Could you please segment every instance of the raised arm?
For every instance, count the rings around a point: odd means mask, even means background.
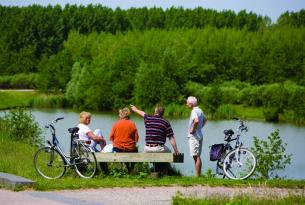
[[[131,106],[131,110],[141,116],[142,116],[143,118],[146,113],[144,111],[140,110],[133,105],[129,105]]]

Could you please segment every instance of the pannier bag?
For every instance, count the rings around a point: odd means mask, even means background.
[[[211,146],[210,153],[210,161],[215,161],[220,159],[224,148],[224,144],[215,144]]]

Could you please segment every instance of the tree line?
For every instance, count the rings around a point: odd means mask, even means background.
[[[219,29],[209,27],[205,29],[183,29],[167,31],[159,30],[152,30],[143,32],[133,31],[123,34],[93,33],[86,36],[72,31],[64,45],[65,49],[53,58],[45,63],[46,69],[41,74],[45,79],[49,77],[50,86],[45,89],[57,87],[65,89],[65,93],[70,102],[77,107],[85,107],[98,110],[107,110],[117,108],[133,102],[145,107],[150,107],[159,102],[166,104],[183,104],[186,96],[193,94],[201,98],[203,103],[210,102],[205,96],[218,101],[208,104],[244,104],[248,106],[264,106],[267,113],[276,107],[270,118],[276,117],[286,109],[301,109],[295,112],[305,114],[302,108],[305,104],[301,99],[304,93],[304,86],[305,32],[305,28],[274,28],[260,32],[252,32],[227,28]],[[209,94],[210,92],[223,96],[227,95],[217,89],[205,93],[204,86],[215,87],[229,81],[245,82],[252,86],[246,90],[239,84],[233,86],[238,90],[232,92],[232,99],[226,101]],[[70,70],[68,65],[63,65],[56,70],[57,62],[74,62],[72,66],[71,79],[62,79]],[[294,86],[283,87],[270,85],[277,83],[285,84],[289,79]],[[243,93],[242,98],[237,94]],[[254,86],[263,86],[258,89]],[[226,87],[232,87],[230,83]],[[288,97],[290,102],[288,107]]]
[[[229,28],[246,29],[250,31],[255,31],[270,24],[270,18],[260,16],[250,12],[241,11],[237,14],[231,11],[225,11],[219,12],[209,9],[204,9],[200,7],[193,9],[176,8],[174,7],[164,10],[160,8],[131,8],[127,10],[123,10],[119,8],[113,9],[98,5],[79,6],[67,4],[63,9],[60,5],[46,7],[35,5],[24,7],[12,7],[0,6],[0,74],[4,74],[8,75],[23,72],[21,73],[39,72],[38,65],[41,60],[45,57],[47,58],[61,50],[63,42],[66,40],[70,31],[75,30],[82,34],[89,34],[92,32],[108,32],[112,34],[134,30],[138,30],[143,31],[155,28],[155,29],[168,30],[182,28],[204,28],[208,26],[219,28]]]
[[[169,106],[183,103],[187,95],[196,95],[209,105],[212,113],[217,112],[217,105],[228,103],[219,98],[219,85],[226,82],[244,82],[254,86],[248,92],[248,97],[233,96],[240,101],[232,103],[249,105],[247,100],[261,101],[260,94],[262,89],[255,87],[269,84],[293,82],[293,94],[289,91],[281,93],[281,98],[276,99],[275,92],[269,92],[273,97],[263,99],[262,103],[254,104],[254,106],[264,106],[266,110],[266,118],[275,119],[287,109],[297,108],[293,112],[303,120],[305,115],[303,99],[297,101],[298,105],[285,101],[285,93],[291,96],[289,102],[302,98],[305,84],[305,9],[298,12],[287,12],[280,16],[276,24],[271,24],[269,18],[242,11],[237,14],[231,11],[217,12],[213,10],[200,8],[193,9],[171,8],[164,10],[160,8],[133,8],[126,10],[106,8],[100,5],[78,6],[72,5],[43,7],[35,5],[27,7],[0,7],[0,85],[20,84],[46,91],[55,90],[62,90],[70,106],[99,110],[111,110],[134,102],[143,107],[149,107],[159,102]],[[212,88],[208,95],[194,90],[196,84],[201,92],[205,86]],[[267,90],[277,90],[271,85],[272,89],[267,86]],[[205,95],[210,96],[213,100],[205,99]],[[255,97],[250,97],[251,93],[255,93]],[[278,104],[275,99],[282,102]],[[239,85],[240,93],[242,89]]]

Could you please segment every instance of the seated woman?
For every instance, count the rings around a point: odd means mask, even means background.
[[[120,110],[119,111],[119,118],[120,118],[113,126],[110,133],[110,139],[113,143],[113,151],[116,152],[138,152],[137,149],[136,144],[138,141],[139,137],[137,128],[134,122],[129,119],[131,117],[129,117],[131,113],[129,109],[130,108],[124,108]],[[135,163],[125,163],[129,173],[132,171],[134,164]]]
[[[137,149],[136,144],[138,141],[139,137],[137,128],[134,122],[129,119],[131,117],[129,117],[131,113],[129,109],[130,108],[124,108],[119,110],[119,118],[120,118],[113,126],[110,133],[110,139],[113,143],[113,151],[116,152],[137,152]]]
[[[77,134],[79,135],[79,139],[86,141],[87,144],[90,144],[90,147],[96,152],[100,151],[96,148],[97,144],[99,144],[101,149],[99,150],[101,150],[105,147],[106,143],[106,141],[102,135],[101,131],[98,129],[96,129],[93,133],[91,130],[88,125],[90,124],[91,120],[91,114],[88,112],[83,111],[83,112],[80,113],[80,121],[79,119],[80,124],[78,126],[79,130]]]

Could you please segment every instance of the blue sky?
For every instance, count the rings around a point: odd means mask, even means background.
[[[257,14],[264,16],[269,16],[274,23],[280,15],[286,11],[298,11],[305,8],[305,0],[0,0],[0,4],[6,6],[27,6],[33,4],[37,4],[45,6],[49,4],[54,5],[59,4],[63,6],[66,4],[79,4],[86,5],[91,3],[94,4],[100,4],[114,9],[118,7],[125,9],[132,7],[161,7],[165,9],[172,6],[176,7],[181,6],[185,8],[194,8],[200,6],[204,8],[208,8],[213,9],[220,11],[225,10],[232,10],[237,13],[238,12],[245,9],[248,12],[252,11]]]

